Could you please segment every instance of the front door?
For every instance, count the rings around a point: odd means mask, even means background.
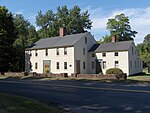
[[[102,72],[101,65],[101,60],[96,60],[96,74],[98,74]]]
[[[80,74],[80,60],[76,60],[76,73],[79,74]]]
[[[50,73],[50,68],[51,70],[50,66],[51,62],[50,60],[44,60],[43,63],[43,73],[48,74],[46,73]]]

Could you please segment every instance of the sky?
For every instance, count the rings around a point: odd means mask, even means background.
[[[53,10],[54,12],[56,11],[58,6],[63,6],[65,5],[70,9],[74,6],[78,5],[81,9],[83,11],[88,10],[90,14],[90,18],[92,22],[92,26],[93,26],[91,30],[87,30],[93,35],[94,35],[95,39],[98,40],[103,36],[110,33],[109,32],[106,28],[106,24],[109,18],[114,18],[115,15],[123,13],[127,16],[128,16],[130,21],[131,29],[137,31],[138,33],[135,38],[135,43],[137,44],[142,43],[143,40],[146,35],[150,33],[150,0],[0,0],[0,5],[2,6],[6,6],[9,10],[10,11],[15,14],[21,14],[34,25],[37,27],[35,23],[35,18],[37,14],[40,10],[44,13],[48,10]]]

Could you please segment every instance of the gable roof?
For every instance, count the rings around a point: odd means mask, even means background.
[[[117,51],[123,51],[128,50],[131,45],[133,42],[134,41],[121,41],[119,42],[114,42],[102,44],[100,45],[96,48],[93,47],[89,50],[96,52],[104,52]],[[93,50],[91,49],[94,48]]]
[[[26,50],[39,49],[50,48],[61,47],[70,46],[74,46],[75,43],[87,34],[89,33],[87,31],[86,33],[82,33],[69,35],[64,35],[66,36],[62,37],[57,36],[59,37],[54,37],[41,39],[30,46],[31,47],[26,48]]]

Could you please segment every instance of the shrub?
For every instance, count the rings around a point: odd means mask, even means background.
[[[117,68],[111,68],[107,70],[106,69],[106,74],[123,74],[123,71],[121,69]]]

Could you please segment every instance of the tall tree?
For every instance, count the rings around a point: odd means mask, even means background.
[[[141,58],[144,62],[146,64],[150,64],[150,34],[149,34],[145,36],[144,39],[143,43],[137,45],[138,52]]]
[[[0,72],[3,71],[7,71],[11,68],[13,59],[12,56],[13,50],[12,52],[13,48],[13,43],[16,37],[14,24],[13,23],[13,17],[11,13],[12,12],[7,11],[9,10],[5,8],[7,7],[1,6],[0,7]]]
[[[15,52],[14,52],[16,57],[15,58],[14,70],[17,71],[23,71],[24,69],[24,60],[25,54],[24,52],[26,47],[27,47],[33,43],[38,40],[37,31],[36,33],[35,27],[31,25],[29,21],[25,20],[23,16],[20,14],[18,14],[14,16],[14,22],[16,29],[17,38],[14,43],[15,44],[13,44],[15,48]]]
[[[48,10],[44,15],[41,10],[36,17],[36,23],[40,28],[40,30],[38,32],[40,37],[45,38],[45,37],[58,36],[60,26],[61,27],[63,27],[67,29],[67,34],[73,34],[78,33],[85,32],[85,29],[91,29],[92,25],[91,25],[92,23],[90,19],[89,20],[89,15],[88,11],[82,12],[81,13],[81,9],[77,6],[74,6],[72,9],[68,10],[67,6],[57,7],[57,12],[55,13],[52,12],[54,11]]]
[[[126,15],[125,17],[125,14],[118,14],[120,15],[116,15],[115,17],[116,18],[108,19],[107,25],[107,29],[110,31],[110,35],[116,35],[118,36],[118,40],[121,41],[133,40],[133,39],[137,33],[136,31],[132,31],[131,28],[130,24],[129,19]]]

